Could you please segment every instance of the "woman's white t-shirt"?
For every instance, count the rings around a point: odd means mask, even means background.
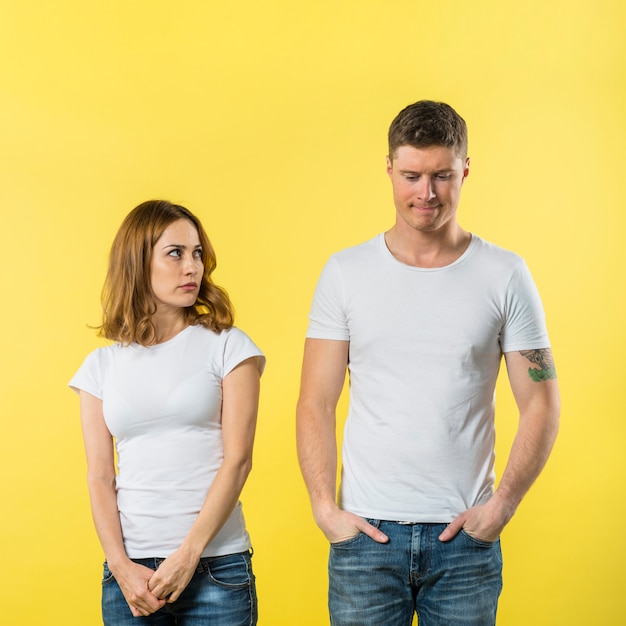
[[[221,420],[222,381],[238,364],[251,357],[257,357],[261,373],[266,362],[263,354],[245,333],[235,327],[218,333],[196,324],[186,328],[169,341],[149,347],[133,344],[125,346],[118,343],[97,349],[88,356],[69,384],[75,391],[82,390],[102,400],[105,423],[115,440],[117,456],[117,500],[126,553],[130,558],[167,557],[180,546],[197,516],[223,459],[223,446]],[[241,507],[239,502],[221,530],[205,549],[203,556],[216,556],[244,551],[250,548],[250,539],[246,529]]]

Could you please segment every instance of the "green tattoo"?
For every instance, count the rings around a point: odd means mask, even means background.
[[[545,349],[525,350],[520,352],[521,355],[525,357],[531,362],[539,366],[539,368],[529,368],[528,371],[529,376],[533,381],[538,382],[557,378],[552,355],[550,348]]]

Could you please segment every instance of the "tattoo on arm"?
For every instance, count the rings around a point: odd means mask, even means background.
[[[524,350],[519,353],[536,366],[528,369],[529,376],[533,381],[538,382],[557,378],[552,353],[550,348],[543,349]]]

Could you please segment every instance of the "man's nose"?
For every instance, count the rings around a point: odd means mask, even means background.
[[[417,190],[417,194],[420,199],[426,200],[430,200],[435,196],[431,179],[427,176],[422,176],[419,182]]]

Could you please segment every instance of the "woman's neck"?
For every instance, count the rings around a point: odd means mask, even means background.
[[[152,319],[156,331],[155,344],[163,343],[173,338],[188,326],[189,324],[184,314],[182,308],[175,312],[156,312]]]

